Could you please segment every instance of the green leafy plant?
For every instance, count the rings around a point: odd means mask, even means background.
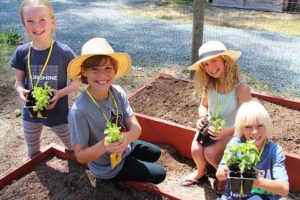
[[[10,45],[16,45],[20,44],[20,40],[22,37],[22,35],[16,32],[15,28],[11,28],[7,34],[7,43]]]
[[[225,122],[224,120],[218,112],[213,112],[213,114],[212,112],[209,120],[212,126],[214,126],[214,127],[216,131],[220,131],[224,128]]]
[[[246,143],[242,143],[237,145],[228,145],[228,146],[224,152],[224,157],[225,163],[229,166],[234,166],[238,167],[241,172],[256,169],[256,164],[260,161],[259,152],[257,148],[254,144],[254,141],[247,141]]]
[[[35,99],[36,100],[36,104],[33,107],[33,111],[38,112],[36,111],[41,111],[45,109],[47,109],[48,105],[49,105],[49,101],[52,95],[51,91],[51,87],[45,81],[44,87],[34,87],[33,92],[32,90],[32,95]]]
[[[112,143],[118,141],[123,141],[124,139],[120,132],[120,127],[117,126],[117,124],[109,122],[107,122],[106,127],[105,131],[104,129],[104,134],[108,136],[105,137],[105,143]],[[119,164],[121,162],[122,158],[122,154],[121,153],[115,154],[117,153],[113,153],[110,155],[111,163],[111,167],[113,168]]]
[[[15,108],[15,116],[17,117],[21,116],[22,112],[18,107],[16,110]]]
[[[120,127],[119,127],[114,123],[108,122],[106,125],[106,129],[104,130],[104,134],[108,135],[107,136],[105,139],[105,142],[110,143],[118,141],[123,141],[124,139],[124,138],[120,133]]]

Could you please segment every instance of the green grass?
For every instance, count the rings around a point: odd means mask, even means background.
[[[238,28],[270,31],[296,36],[300,36],[300,15],[298,14],[280,13],[238,9],[222,7],[213,5],[206,3],[205,6],[205,24]],[[192,0],[167,0],[167,1],[152,3],[147,3],[135,7],[133,6],[124,8],[128,14],[140,16],[146,18],[153,18],[165,20],[170,20],[188,22],[192,22],[194,9]]]
[[[268,93],[273,96],[280,96],[291,99],[299,98],[300,96],[295,90],[290,88],[285,91],[281,92],[276,92],[272,91],[272,87],[271,85],[264,82],[258,80],[254,78],[251,74],[245,73],[244,74],[245,79],[249,85],[253,90],[258,92],[267,91],[267,93]]]
[[[17,33],[16,33],[14,29],[9,30],[11,31],[5,32],[0,32],[0,76],[7,77],[12,74],[12,70],[10,68],[8,64],[11,57],[17,45],[20,44],[21,35]]]

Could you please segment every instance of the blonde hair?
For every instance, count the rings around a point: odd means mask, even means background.
[[[43,7],[48,9],[49,11],[50,16],[55,18],[54,13],[53,7],[52,6],[49,0],[23,0],[20,7],[19,11],[20,13],[20,17],[23,25],[25,25],[24,18],[23,14],[25,9],[31,7]]]
[[[257,101],[253,100],[252,100],[242,104],[238,110],[236,115],[235,126],[235,135],[242,137],[244,134],[241,129],[245,126],[260,123],[258,124],[262,124],[267,127],[266,128],[267,132],[267,138],[271,138],[272,126],[272,122],[268,112],[262,104]]]
[[[224,82],[225,84],[225,91],[223,92],[228,92],[233,89],[240,79],[240,68],[238,64],[232,59],[229,56],[223,55],[220,56],[224,62],[224,71],[220,77],[218,78]],[[200,95],[206,98],[208,89],[215,88],[216,82],[219,79],[216,79],[212,77],[207,74],[204,66],[200,62],[199,66],[199,70],[195,71],[195,75],[194,80],[196,92],[199,96]]]

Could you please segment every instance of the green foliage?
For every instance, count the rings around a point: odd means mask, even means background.
[[[12,46],[20,44],[20,41],[22,37],[22,35],[16,32],[15,28],[10,28],[8,32],[1,32],[0,35],[0,43],[5,44],[11,45]]]
[[[22,113],[20,109],[16,108],[18,109],[15,109],[15,116],[17,117],[21,116]]]
[[[228,145],[228,146],[224,152],[224,157],[225,163],[229,166],[238,166],[241,172],[248,171],[246,170],[256,169],[256,164],[260,161],[259,152],[255,145],[254,146],[254,141],[247,141],[246,143],[242,143],[237,145]]]
[[[36,104],[33,108],[34,111],[40,111],[46,109],[47,109],[48,105],[49,105],[49,101],[51,97],[51,88],[52,87],[48,86],[47,82],[45,82],[44,87],[34,87],[34,89],[32,93],[33,96],[36,100]]]
[[[108,136],[105,138],[105,142],[110,143],[118,141],[123,141],[124,137],[120,134],[120,127],[118,127],[115,123],[107,122],[106,127],[105,131],[104,129],[104,134],[105,134]]]
[[[14,45],[8,44],[8,33],[6,32],[0,32],[0,72],[1,76],[5,77],[9,77],[13,75],[14,74],[14,70],[11,69],[8,64],[11,57],[16,47],[16,45]]]
[[[10,45],[16,45],[20,44],[20,40],[22,37],[22,35],[16,32],[17,31],[13,28],[14,29],[10,29],[7,35],[7,43]]]
[[[210,121],[210,122],[214,127],[216,131],[221,131],[223,128],[225,124],[225,121],[224,120],[218,112],[213,112],[212,114],[211,112],[211,117],[209,121]]]
[[[173,20],[173,18],[174,17],[170,16],[162,15],[164,16],[160,16],[159,19],[166,20]]]

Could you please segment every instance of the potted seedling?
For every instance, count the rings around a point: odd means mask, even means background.
[[[209,126],[213,126],[214,127],[216,132],[218,132],[222,130],[225,124],[225,122],[224,120],[218,112],[213,112],[210,117],[207,121],[207,122],[199,131],[198,138],[197,136],[197,141],[204,146],[207,146],[213,143],[215,141],[213,140],[212,140],[208,131]]]
[[[115,123],[107,122],[106,127],[105,131],[104,129],[104,134],[108,135],[105,138],[105,143],[109,143],[108,144],[118,141],[123,141],[124,139],[120,132],[120,127],[118,127]],[[110,156],[111,162],[111,167],[113,168],[117,166],[121,161],[122,159],[122,155],[121,153],[117,154],[116,153],[112,153]]]
[[[51,91],[51,88],[46,81],[43,87],[34,87],[34,89],[29,92],[26,99],[25,106],[29,111],[31,116],[37,118],[45,118],[46,116],[46,111],[49,105],[49,101],[52,97],[53,95]]]
[[[225,162],[228,167],[228,177],[230,180],[230,188],[233,193],[236,193],[241,195],[246,194],[251,194],[252,186],[254,181],[256,177],[256,165],[260,159],[258,150],[254,144],[254,141],[247,141],[246,143],[242,143],[237,145],[229,145],[224,152],[224,158]]]

